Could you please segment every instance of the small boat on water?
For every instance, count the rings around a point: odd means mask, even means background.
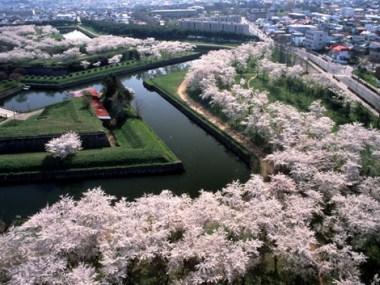
[[[26,85],[24,85],[22,89],[25,90],[29,90],[30,88],[30,86]]]

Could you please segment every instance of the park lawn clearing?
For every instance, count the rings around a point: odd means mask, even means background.
[[[94,114],[91,109],[86,107],[85,104],[84,98],[75,98],[71,100],[66,101],[47,107],[41,114],[34,116],[27,120],[23,121],[12,120],[4,124],[0,127],[0,138],[25,137],[31,137],[39,135],[55,135],[70,131],[81,133],[104,132],[104,129],[102,123]]]
[[[178,93],[177,95],[177,90],[179,86],[183,81],[185,78],[187,71],[188,70],[178,70],[180,71],[175,71],[163,76],[158,76],[150,80],[150,82],[157,86],[161,89],[174,96],[177,96],[179,99]]]

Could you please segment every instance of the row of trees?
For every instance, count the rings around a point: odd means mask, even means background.
[[[51,60],[57,62],[77,60],[112,51],[121,50],[136,49],[140,57],[145,57],[149,56],[160,57],[169,54],[176,54],[192,50],[193,46],[190,44],[178,42],[156,41],[152,37],[144,40],[132,38],[107,35],[100,36],[93,39],[64,39],[62,36],[58,37],[59,31],[50,26],[40,26],[28,25],[26,26],[12,26],[0,27],[0,45],[4,48],[0,52],[0,63],[25,62],[33,60]]]
[[[257,142],[262,142],[271,149],[271,154],[265,158],[274,166],[276,172],[283,172],[306,197],[319,197],[323,202],[319,204],[321,212],[326,215],[322,221],[329,223],[326,235],[321,235],[318,231],[314,233],[316,251],[321,246],[336,243],[340,246],[350,246],[352,254],[366,251],[366,244],[375,244],[376,251],[379,252],[379,240],[374,233],[380,228],[379,220],[376,216],[380,208],[379,198],[380,188],[380,165],[378,161],[380,153],[380,132],[375,129],[368,129],[357,123],[338,126],[326,115],[326,109],[319,100],[310,105],[308,112],[300,112],[293,107],[276,101],[270,103],[267,93],[247,88],[245,80],[236,84],[236,78],[250,61],[255,60],[259,72],[264,72],[275,85],[281,77],[296,78],[308,84],[331,87],[325,77],[321,82],[319,76],[305,75],[301,67],[296,65],[291,67],[270,61],[270,47],[261,43],[241,46],[231,51],[219,51],[211,52],[192,64],[186,78],[188,82],[190,92],[199,96],[203,100],[212,106],[216,107],[228,118],[229,122]],[[352,212],[344,214],[344,221],[340,221],[331,210],[341,213],[351,208]],[[341,206],[340,201],[350,202],[350,206]],[[367,217],[361,221],[355,220],[362,214]],[[368,207],[373,207],[368,215],[363,214]],[[380,260],[377,255],[375,263],[379,266]],[[373,226],[371,229],[367,228],[369,222]],[[354,209],[358,206],[362,210]],[[358,284],[351,280],[352,284]]]
[[[378,236],[380,210],[378,196],[379,186],[369,181],[354,194],[347,187],[344,195],[324,184],[323,189],[331,189],[332,197],[321,191],[321,185],[314,187],[304,187],[288,176],[278,174],[271,177],[271,182],[264,182],[260,176],[253,176],[246,184],[234,183],[215,193],[201,192],[198,198],[192,199],[186,195],[176,196],[169,191],[164,191],[159,195],[148,195],[131,202],[116,200],[99,189],[88,191],[79,202],[65,196],[55,204],[44,209],[22,225],[11,229],[0,237],[0,281],[9,284],[231,284],[275,284],[281,282],[288,284],[362,284],[360,280],[361,268],[369,260],[361,251]],[[378,284],[376,275],[372,284]]]

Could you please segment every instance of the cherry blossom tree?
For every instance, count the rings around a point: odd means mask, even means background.
[[[255,175],[244,184],[235,182],[215,193],[201,192],[198,198],[192,199],[185,195],[177,196],[166,190],[158,195],[147,195],[130,202],[107,195],[99,188],[90,190],[78,201],[63,196],[60,201],[42,210],[20,226],[10,229],[0,237],[0,280],[7,280],[9,284],[31,284],[48,283],[73,284],[82,280],[83,284],[117,283],[127,280],[138,280],[147,271],[151,271],[160,284],[218,284],[222,282],[229,284],[242,284],[244,276],[253,272],[262,276],[267,273],[255,270],[267,265],[271,257],[275,263],[275,269],[286,281],[296,276],[307,281],[316,280],[335,280],[339,282],[350,280],[360,281],[360,266],[365,260],[365,256],[355,250],[361,246],[355,241],[355,247],[348,244],[349,239],[320,240],[318,236],[326,234],[327,224],[322,227],[314,227],[316,215],[320,215],[328,223],[334,220],[338,221],[328,234],[335,236],[349,233],[368,238],[378,232],[378,215],[370,216],[371,211],[378,211],[379,203],[361,194],[345,198],[336,196],[331,201],[336,206],[330,216],[324,217],[321,210],[322,201],[309,193],[304,192],[295,181],[283,174],[272,176],[270,182],[264,182],[261,176]]]
[[[74,154],[78,151],[82,149],[82,143],[80,138],[78,134],[74,132],[69,132],[64,134],[59,137],[51,139],[45,146],[47,152],[51,153],[53,157],[63,159],[70,155]]]
[[[108,64],[115,64],[120,63],[121,60],[123,56],[124,55],[118,54],[116,55],[115,55],[112,57],[108,59]]]
[[[60,32],[51,26],[42,26],[26,25],[24,26],[9,26],[1,27],[0,32],[0,43],[7,49],[0,53],[0,63],[24,61],[35,59],[47,59],[52,58],[59,61],[63,60],[80,58],[85,55],[89,56],[96,54],[123,49],[127,50],[136,49],[142,58],[150,56],[158,58],[165,56],[178,54],[190,51],[195,47],[192,44],[175,41],[157,41],[153,38],[139,39],[109,35],[102,35],[92,39],[66,39],[55,36]],[[79,52],[81,50],[84,54]]]
[[[86,61],[81,61],[81,66],[85,69],[86,69],[92,64],[90,62],[85,60]]]

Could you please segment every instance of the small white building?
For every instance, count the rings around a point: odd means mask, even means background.
[[[304,45],[306,49],[314,50],[319,51],[317,50],[322,50],[327,44],[329,41],[329,37],[327,33],[323,31],[319,30],[308,30],[305,35]]]
[[[299,33],[306,34],[307,31],[312,30],[317,30],[317,27],[313,25],[296,24],[292,24],[287,26],[287,29],[289,33]]]
[[[291,40],[294,45],[298,47],[302,47],[304,46],[305,36],[301,33],[293,33],[291,36]]]

